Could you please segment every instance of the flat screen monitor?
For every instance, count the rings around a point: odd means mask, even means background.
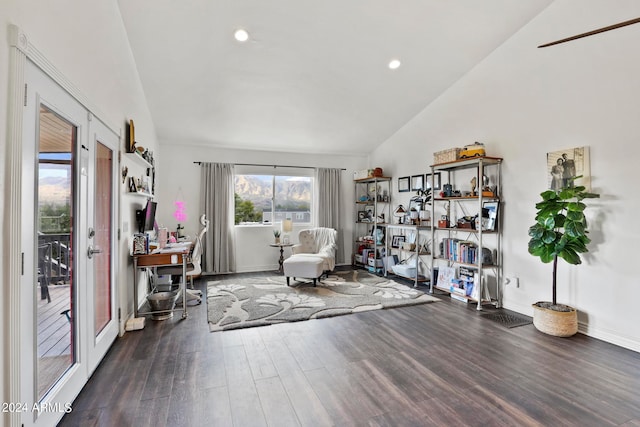
[[[155,218],[156,213],[157,203],[150,200],[148,200],[146,205],[144,209],[136,211],[136,217],[138,225],[138,231],[141,233],[154,230]]]

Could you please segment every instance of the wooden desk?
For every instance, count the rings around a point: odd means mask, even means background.
[[[178,246],[164,249],[155,253],[133,255],[134,269],[134,317],[138,317],[139,314],[151,314],[162,313],[166,311],[158,311],[138,312],[138,269],[163,267],[172,266],[182,266],[182,283],[181,288],[183,304],[181,308],[170,310],[173,311],[182,311],[182,318],[187,318],[186,271],[190,256],[191,244],[185,244]]]

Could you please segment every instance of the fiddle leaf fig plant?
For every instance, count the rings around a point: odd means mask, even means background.
[[[588,235],[588,225],[584,212],[586,205],[582,200],[592,198],[599,198],[599,194],[587,192],[585,186],[570,186],[559,191],[548,190],[541,193],[542,200],[536,204],[536,223],[530,227],[528,233],[531,238],[528,244],[529,253],[540,258],[543,263],[553,262],[552,305],[557,306],[556,296],[557,280],[557,266],[558,258],[562,258],[568,263],[573,265],[582,264],[580,254],[588,252],[587,246],[591,241]],[[572,185],[581,175],[571,181]]]

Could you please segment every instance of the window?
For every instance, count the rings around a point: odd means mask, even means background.
[[[256,224],[267,224],[278,223],[287,218],[292,219],[294,223],[311,223],[311,216],[313,192],[313,183],[312,170],[292,170],[288,167],[282,174],[274,173],[271,167],[271,174],[261,173],[266,167],[236,167],[235,184],[235,225]]]

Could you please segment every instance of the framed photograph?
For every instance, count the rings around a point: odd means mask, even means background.
[[[425,174],[425,185],[424,189],[428,189],[437,190],[441,189],[441,174],[442,173],[438,172],[433,174],[433,188],[431,188],[431,182],[432,174],[429,173]]]
[[[131,153],[135,152],[135,132],[134,121],[130,119],[128,127],[127,142],[126,153]]]
[[[406,239],[404,235],[393,235],[392,238],[392,248],[399,248],[403,245],[401,244],[406,241]]]
[[[401,192],[407,192],[411,191],[410,186],[410,177],[406,176],[408,177],[404,177],[398,178],[398,191]]]
[[[548,188],[554,190],[558,191],[563,188],[575,185],[582,185],[586,187],[587,191],[591,191],[590,178],[590,168],[589,147],[576,147],[547,153],[547,172]],[[575,180],[573,179],[581,175],[581,178]]]
[[[422,190],[424,185],[424,175],[413,175],[415,176],[411,176],[411,190],[415,191],[420,190]]]
[[[367,216],[366,211],[358,211],[358,216],[357,218],[358,222],[363,222]]]
[[[499,206],[499,202],[495,201],[490,202],[483,202],[483,209],[482,217],[483,226],[486,222],[486,226],[482,229],[486,229],[488,231],[495,231],[497,228],[497,223]]]

